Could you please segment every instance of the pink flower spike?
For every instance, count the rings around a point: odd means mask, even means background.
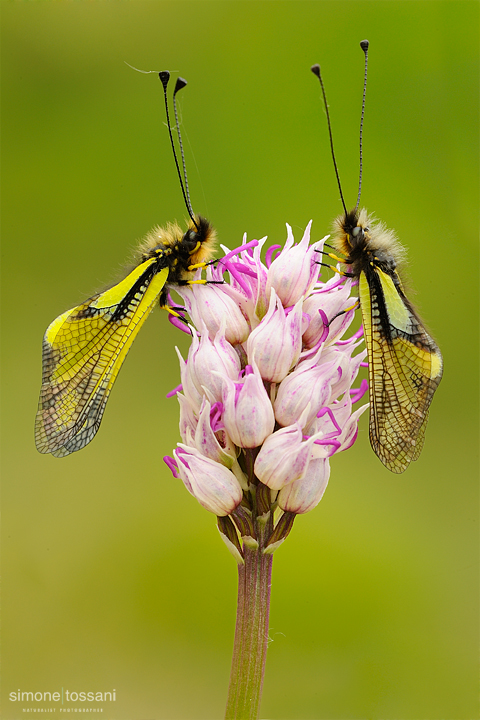
[[[341,446],[338,451],[344,451],[350,448],[356,440],[358,431],[358,419],[369,406],[369,404],[365,404],[348,417],[343,431],[340,437],[338,438],[341,443]]]
[[[256,281],[257,279],[257,275],[254,271],[249,268],[242,265],[238,262],[234,263],[231,263],[234,265],[237,272],[247,276],[252,279]]]
[[[329,332],[329,326],[328,319],[326,313],[321,309],[317,309],[324,326],[324,329],[319,338],[316,345],[320,345],[327,339]]]
[[[342,285],[346,282],[344,276],[335,276],[325,283],[318,284],[317,292],[322,293],[328,293],[332,290],[337,288]]]
[[[297,246],[290,226],[283,251],[275,246],[267,250],[265,262],[261,261],[265,240],[246,242],[232,252],[224,247],[225,259],[206,268],[207,283],[178,287],[192,324],[192,340],[186,363],[179,353],[182,384],[168,395],[177,394],[180,406],[180,433],[182,440],[168,464],[204,507],[224,518],[233,513],[232,520],[238,521],[238,503],[254,524],[260,518],[271,527],[265,549],[277,547],[286,537],[296,514],[310,511],[321,499],[330,475],[329,458],[351,446],[358,433],[358,419],[367,406],[357,407],[367,388],[366,380],[353,386],[361,366],[366,365],[361,327],[349,339],[341,339],[357,313],[352,308],[357,299],[351,295],[354,282],[340,278],[319,282],[315,250],[322,248],[323,240],[310,245],[310,224]],[[222,532],[230,528],[236,538],[235,524],[223,520]],[[285,513],[279,518],[272,513],[278,505]],[[211,280],[223,279],[222,284],[207,284]]]
[[[345,349],[345,354],[341,357],[341,361],[340,365],[341,373],[337,382],[332,386],[332,393],[337,397],[348,391],[358,375],[360,363],[364,358],[367,351],[363,350],[355,356],[349,359],[349,356],[357,346],[354,342],[350,347],[346,346]]]
[[[175,348],[180,361],[180,368],[181,382],[184,395],[188,400],[193,409],[198,413],[202,404],[203,396],[201,392],[197,389],[191,369],[190,365],[184,361],[178,348]],[[199,342],[196,332],[192,337],[192,343],[189,350],[189,356],[195,352],[195,349],[199,347]]]

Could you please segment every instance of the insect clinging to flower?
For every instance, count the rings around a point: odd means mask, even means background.
[[[406,296],[399,273],[404,250],[392,232],[369,216],[365,209],[359,209],[362,174],[362,135],[365,100],[369,41],[364,40],[360,44],[365,55],[365,71],[360,133],[360,176],[357,203],[353,210],[347,211],[342,192],[333,146],[331,127],[326,96],[319,66],[315,65],[310,69],[320,80],[330,136],[331,152],[344,212],[334,223],[334,248],[345,257],[327,254],[347,268],[340,273],[359,280],[359,304],[361,309],[368,357],[370,393],[370,441],[373,449],[384,465],[393,472],[402,473],[412,461],[418,458],[422,449],[431,400],[442,376],[443,362],[439,348],[426,330],[418,314]]]
[[[111,389],[134,339],[153,308],[157,305],[178,316],[175,309],[168,306],[168,287],[197,283],[207,283],[205,279],[195,279],[195,271],[206,266],[213,256],[215,244],[215,232],[209,221],[193,212],[189,196],[185,165],[183,183],[175,151],[168,113],[167,88],[170,74],[162,71],[159,75],[163,85],[168,127],[181,187],[190,219],[185,233],[175,222],[164,229],[156,227],[147,235],[141,245],[136,266],[121,282],[65,312],[53,321],[47,329],[43,342],[43,370],[41,390],[35,428],[36,447],[42,453],[50,453],[56,457],[62,457],[81,449],[92,440],[99,428]],[[178,77],[173,96],[177,130],[180,139],[175,99],[176,93],[186,85],[186,81]]]

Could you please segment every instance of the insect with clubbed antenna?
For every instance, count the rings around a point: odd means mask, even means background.
[[[168,128],[179,180],[190,220],[185,232],[175,223],[153,229],[141,243],[136,267],[119,283],[60,315],[48,327],[43,340],[43,377],[35,428],[36,448],[42,453],[50,453],[56,457],[63,457],[82,448],[92,440],[99,428],[110,392],[125,358],[137,334],[153,308],[158,305],[181,319],[176,309],[168,306],[168,287],[197,283],[206,284],[205,279],[195,279],[195,271],[206,266],[212,258],[215,245],[215,231],[209,221],[192,212],[176,105],[176,93],[188,84],[181,78],[177,79],[173,97],[176,124],[183,166],[183,181],[178,161],[170,125],[167,92],[170,73],[162,71],[159,76],[163,86]]]
[[[439,348],[426,330],[421,319],[405,294],[398,270],[405,252],[393,233],[382,224],[374,221],[365,209],[359,209],[362,178],[362,136],[365,104],[369,42],[365,40],[360,43],[365,56],[365,69],[360,131],[360,169],[357,201],[354,209],[348,212],[343,195],[333,145],[332,131],[324,86],[319,64],[310,68],[320,81],[330,139],[331,152],[344,213],[335,220],[333,246],[344,258],[328,252],[329,257],[346,266],[345,270],[332,269],[344,276],[358,278],[359,304],[361,309],[368,357],[370,393],[370,423],[369,432],[372,448],[384,465],[393,472],[402,473],[412,461],[418,458],[422,449],[431,400],[442,376],[443,362]]]

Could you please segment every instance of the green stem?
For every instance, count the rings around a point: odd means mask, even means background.
[[[261,521],[257,523],[258,548],[244,547],[245,564],[238,567],[238,591],[237,616],[230,682],[225,718],[227,720],[257,720],[259,713],[265,667],[267,648],[272,564],[273,555],[263,553],[266,536],[272,532],[267,522],[268,531]]]

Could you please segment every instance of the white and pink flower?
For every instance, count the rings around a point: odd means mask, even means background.
[[[297,246],[290,227],[283,251],[277,245],[267,250],[265,262],[260,259],[265,240],[246,242],[207,269],[207,278],[224,284],[196,285],[178,288],[195,329],[187,360],[181,359],[180,428],[182,442],[167,463],[204,507],[220,517],[232,516],[243,539],[255,536],[250,518],[275,511],[285,514],[276,521],[271,550],[284,540],[296,514],[308,512],[320,502],[330,475],[330,457],[350,447],[356,439],[358,418],[369,405],[352,410],[367,388],[364,380],[357,389],[352,389],[367,350],[360,350],[362,331],[342,340],[354,316],[354,281],[337,276],[324,283],[319,280],[318,254],[326,238],[310,245],[310,223]],[[232,542],[231,525],[218,524],[223,533],[228,526],[229,546]],[[237,555],[240,546],[234,541]]]

